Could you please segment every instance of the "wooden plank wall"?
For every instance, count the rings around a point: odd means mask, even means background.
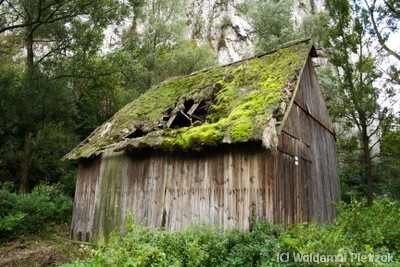
[[[81,165],[78,177],[73,224],[72,229],[72,236],[78,239],[84,239],[78,233],[83,232],[90,240],[102,243],[113,227],[118,226],[123,226],[128,213],[133,214],[136,222],[158,227],[163,226],[172,231],[183,229],[194,223],[211,223],[220,225],[224,229],[236,226],[242,229],[250,229],[253,217],[273,221],[273,200],[275,185],[274,173],[275,159],[257,143],[214,149],[201,153],[168,154],[153,152],[145,152],[136,154],[126,153],[123,157],[117,153],[114,158],[110,154],[106,154],[103,158],[94,160],[92,165]]]
[[[277,171],[278,169],[277,180],[284,179],[289,179],[283,169],[292,167],[304,169],[307,164],[311,167],[310,171],[300,170],[296,172],[305,172],[302,174],[309,177],[302,181],[306,190],[307,198],[307,218],[301,218],[309,221],[315,217],[321,222],[332,220],[335,216],[335,209],[333,204],[337,202],[340,198],[340,194],[334,132],[332,124],[312,65],[311,59],[309,59],[305,67],[301,80],[299,89],[287,120],[279,137],[280,151],[287,155],[284,159],[278,161]],[[294,165],[295,157],[301,159],[300,165]],[[282,217],[275,221],[282,222]]]
[[[311,185],[310,181],[311,177],[311,168],[310,147],[306,144],[283,131],[279,136],[279,151],[277,155],[276,180],[274,199],[274,222],[284,224],[284,225],[304,222],[309,220],[309,203],[311,196]]]
[[[144,222],[149,225],[160,226],[164,224],[167,229],[172,231],[186,228],[189,224],[206,222],[217,224],[225,228],[236,226],[243,229],[249,229],[252,216],[272,220],[272,199],[274,162],[272,157],[257,144],[250,149],[228,148],[201,153],[173,155],[151,154],[130,155],[127,159],[128,170],[126,177],[128,184],[124,209],[133,213],[137,222]],[[272,179],[264,179],[269,176]]]
[[[71,239],[75,239],[87,241],[87,242],[92,239],[92,234],[94,221],[95,203],[99,192],[98,189],[101,166],[101,157],[97,157],[96,159],[81,161],[78,167],[77,181],[76,186],[72,221],[71,228]]]

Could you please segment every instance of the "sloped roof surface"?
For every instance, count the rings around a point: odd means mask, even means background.
[[[217,145],[223,143],[236,143],[252,141],[262,141],[266,149],[271,149],[274,144],[275,128],[275,121],[282,119],[301,70],[304,66],[312,46],[307,40],[253,58],[206,70],[184,77],[170,79],[152,88],[140,97],[124,107],[109,120],[99,127],[85,140],[63,158],[71,160],[90,157],[101,153],[106,150],[111,149],[116,151],[148,147],[170,150],[199,150],[203,147]]]

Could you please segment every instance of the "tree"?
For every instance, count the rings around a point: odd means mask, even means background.
[[[11,87],[7,89],[19,95],[19,100],[15,104],[22,108],[18,112],[19,122],[15,132],[10,134],[9,138],[23,141],[19,145],[20,157],[20,171],[19,192],[24,193],[29,191],[30,177],[32,173],[32,166],[40,153],[45,151],[38,151],[38,140],[51,133],[50,137],[56,137],[55,133],[61,134],[61,130],[69,128],[74,111],[74,92],[70,90],[71,82],[68,78],[77,74],[73,71],[62,69],[62,65],[71,58],[80,58],[81,63],[94,55],[99,49],[104,28],[112,22],[118,21],[128,10],[126,5],[114,0],[56,0],[19,0],[13,1],[5,0],[0,2],[0,10],[2,14],[0,25],[0,33],[6,38],[12,39],[24,50],[23,54],[25,59],[23,81],[20,88]],[[66,144],[66,136],[58,135],[62,143]],[[4,103],[4,108],[9,108],[13,103]]]
[[[395,123],[393,128],[386,132],[383,136],[381,142],[380,151],[381,151],[379,164],[378,169],[378,178],[380,183],[380,187],[384,194],[387,194],[393,198],[400,199],[400,127],[399,118],[397,118],[397,122]]]
[[[288,0],[281,1],[271,0],[266,1],[260,0],[251,0],[237,6],[237,10],[245,16],[255,32],[257,37],[255,46],[256,52],[264,52],[275,48],[280,45],[299,37],[294,30],[295,25],[292,19],[291,9],[292,1]]]
[[[389,58],[388,67],[382,69],[389,77],[390,81],[400,85],[400,70],[398,66],[400,62],[400,50],[397,50],[390,46],[388,42],[390,37],[400,33],[400,5],[399,1],[393,0],[386,0],[382,1],[372,0],[362,0],[365,6],[364,11],[369,18],[364,25],[370,30],[370,34],[376,39],[377,43],[375,47],[378,52],[384,54],[384,56]]]
[[[185,9],[187,5],[187,0],[151,0],[146,4],[138,5],[139,8],[137,14],[133,19],[132,27],[124,36],[122,51],[131,55],[139,64],[141,69],[140,78],[132,82],[131,86],[136,87],[135,91],[142,92],[148,89],[151,85],[162,81],[171,76],[184,75],[215,64],[215,57],[210,47],[206,46],[199,46],[193,42],[188,40],[186,34],[185,13]]]
[[[363,23],[364,16],[357,5],[351,6],[347,0],[327,0],[326,6],[331,22],[327,30],[327,37],[323,43],[329,58],[330,63],[336,68],[338,86],[330,88],[326,86],[327,93],[335,101],[331,101],[331,111],[341,126],[341,135],[348,140],[343,148],[351,148],[352,157],[343,157],[343,153],[350,153],[347,149],[343,151],[341,159],[350,158],[352,162],[342,162],[343,165],[352,164],[360,167],[359,175],[367,187],[366,194],[368,203],[372,203],[374,188],[374,183],[376,179],[374,159],[380,155],[377,146],[381,137],[390,127],[393,117],[389,108],[381,106],[378,100],[382,97],[391,97],[390,90],[386,91],[375,86],[382,75],[377,66],[378,61],[370,51],[369,42],[369,36]],[[354,173],[344,173],[344,179],[353,179]],[[348,170],[348,167],[341,170]]]

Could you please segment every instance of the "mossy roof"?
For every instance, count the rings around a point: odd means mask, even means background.
[[[172,78],[154,87],[116,113],[113,117],[95,130],[91,135],[64,157],[64,159],[73,160],[95,156],[107,150],[121,151],[127,149],[133,149],[150,147],[172,151],[177,150],[200,150],[205,146],[214,146],[224,143],[240,143],[252,141],[262,141],[266,149],[274,149],[276,142],[275,122],[282,120],[287,111],[287,107],[298,83],[298,79],[312,48],[312,44],[308,41],[301,41],[283,48],[248,59],[202,71],[183,77]],[[200,110],[196,116],[196,107]]]

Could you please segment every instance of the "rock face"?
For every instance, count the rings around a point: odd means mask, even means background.
[[[225,64],[242,59],[252,54],[253,49],[256,36],[248,20],[241,14],[237,11],[237,5],[246,2],[246,0],[187,0],[186,14],[181,14],[181,16],[186,16],[185,18],[188,29],[188,37],[200,45],[205,44],[210,46],[216,52],[219,64]],[[299,25],[305,17],[323,10],[323,6],[324,0],[292,0],[292,17],[295,25]],[[124,30],[131,27],[131,17],[127,17],[120,28],[116,25],[110,26],[105,33],[106,39],[103,45],[103,51],[108,52],[119,46]]]
[[[189,6],[186,13],[190,38],[194,40],[199,44],[209,44],[217,54],[219,63],[223,64],[238,60],[252,53],[255,35],[249,22],[237,11],[236,6],[246,0],[189,0]],[[293,0],[293,9],[292,7],[293,20],[296,25],[299,25],[304,17],[321,10],[323,5],[323,0]]]
[[[252,51],[255,37],[251,25],[236,11],[236,5],[244,1],[239,0],[191,0],[187,12],[187,19],[190,37],[199,44],[209,44],[218,55],[218,59],[220,63],[227,63],[241,59],[243,55]]]

